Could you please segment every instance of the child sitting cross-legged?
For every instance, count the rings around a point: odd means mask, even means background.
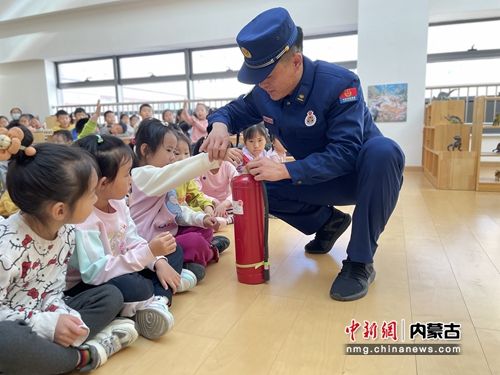
[[[132,167],[133,151],[118,138],[108,135],[90,135],[75,142],[75,146],[81,147],[91,153],[95,158],[99,167],[99,180],[96,188],[97,200],[90,215],[84,223],[77,225],[77,249],[70,263],[70,273],[68,278],[73,286],[67,293],[72,294],[103,284],[111,284],[119,288],[123,294],[125,303],[121,315],[127,317],[135,317],[137,329],[142,336],[155,340],[173,328],[174,320],[168,306],[172,301],[173,293],[184,291],[195,286],[197,281],[195,275],[187,270],[182,270],[183,254],[170,233],[160,233],[147,241],[138,235],[124,198],[129,191],[131,182],[130,172]]]
[[[62,145],[43,143],[35,146],[36,153],[29,147],[17,154],[10,162],[7,177],[7,188],[14,203],[21,209],[0,224],[0,374],[57,374],[75,371],[89,371],[103,365],[111,355],[134,342],[139,337],[131,319],[115,319],[123,305],[123,297],[118,288],[112,285],[105,285],[64,298],[67,263],[75,247],[75,232],[74,225],[84,221],[91,212],[96,196],[97,174],[94,160],[82,150]]]

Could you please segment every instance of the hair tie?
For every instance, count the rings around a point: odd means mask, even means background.
[[[100,144],[104,142],[104,141],[100,134],[96,134],[97,139],[97,143]]]
[[[24,133],[19,127],[14,127],[8,130],[4,128],[0,128],[0,160],[9,160],[13,154],[17,154],[20,150],[25,152],[26,156],[34,156],[36,153],[36,149],[31,146],[26,146],[21,145],[21,142],[24,137]]]

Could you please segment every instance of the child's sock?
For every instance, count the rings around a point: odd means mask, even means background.
[[[90,351],[89,349],[78,349],[79,357],[79,359],[76,369],[80,369],[86,366],[87,365],[91,362],[91,358]]]

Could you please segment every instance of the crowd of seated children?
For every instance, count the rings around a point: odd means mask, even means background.
[[[116,318],[123,306],[123,297],[119,289],[112,285],[104,285],[69,297],[64,295],[67,264],[75,248],[76,239],[74,225],[84,221],[91,212],[95,197],[97,178],[95,162],[90,155],[77,148],[49,143],[43,143],[35,146],[35,153],[20,151],[9,164],[7,178],[7,189],[15,204],[20,208],[19,212],[0,222],[0,331],[0,374],[45,374],[66,373],[74,370],[89,371],[103,365],[109,357],[135,341],[138,336],[133,320],[122,318]]]
[[[197,281],[195,275],[187,270],[182,270],[182,250],[169,232],[161,233],[148,242],[139,236],[124,198],[129,191],[131,180],[130,173],[134,156],[132,149],[117,138],[109,135],[89,135],[77,141],[74,145],[84,149],[94,156],[98,166],[98,180],[96,190],[97,200],[89,217],[76,227],[77,246],[74,255],[71,259],[68,280],[71,287],[67,294],[77,293],[104,284],[111,284],[119,288],[123,295],[125,304],[120,314],[126,317],[134,317],[139,334],[150,339],[157,339],[173,328],[174,320],[168,308],[174,293],[184,291],[195,286]],[[163,273],[160,265],[165,258],[170,272]]]

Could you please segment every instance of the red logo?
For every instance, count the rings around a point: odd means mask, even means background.
[[[357,97],[357,88],[353,87],[354,88],[349,88],[344,90],[340,96],[339,99],[348,99],[353,97]]]

